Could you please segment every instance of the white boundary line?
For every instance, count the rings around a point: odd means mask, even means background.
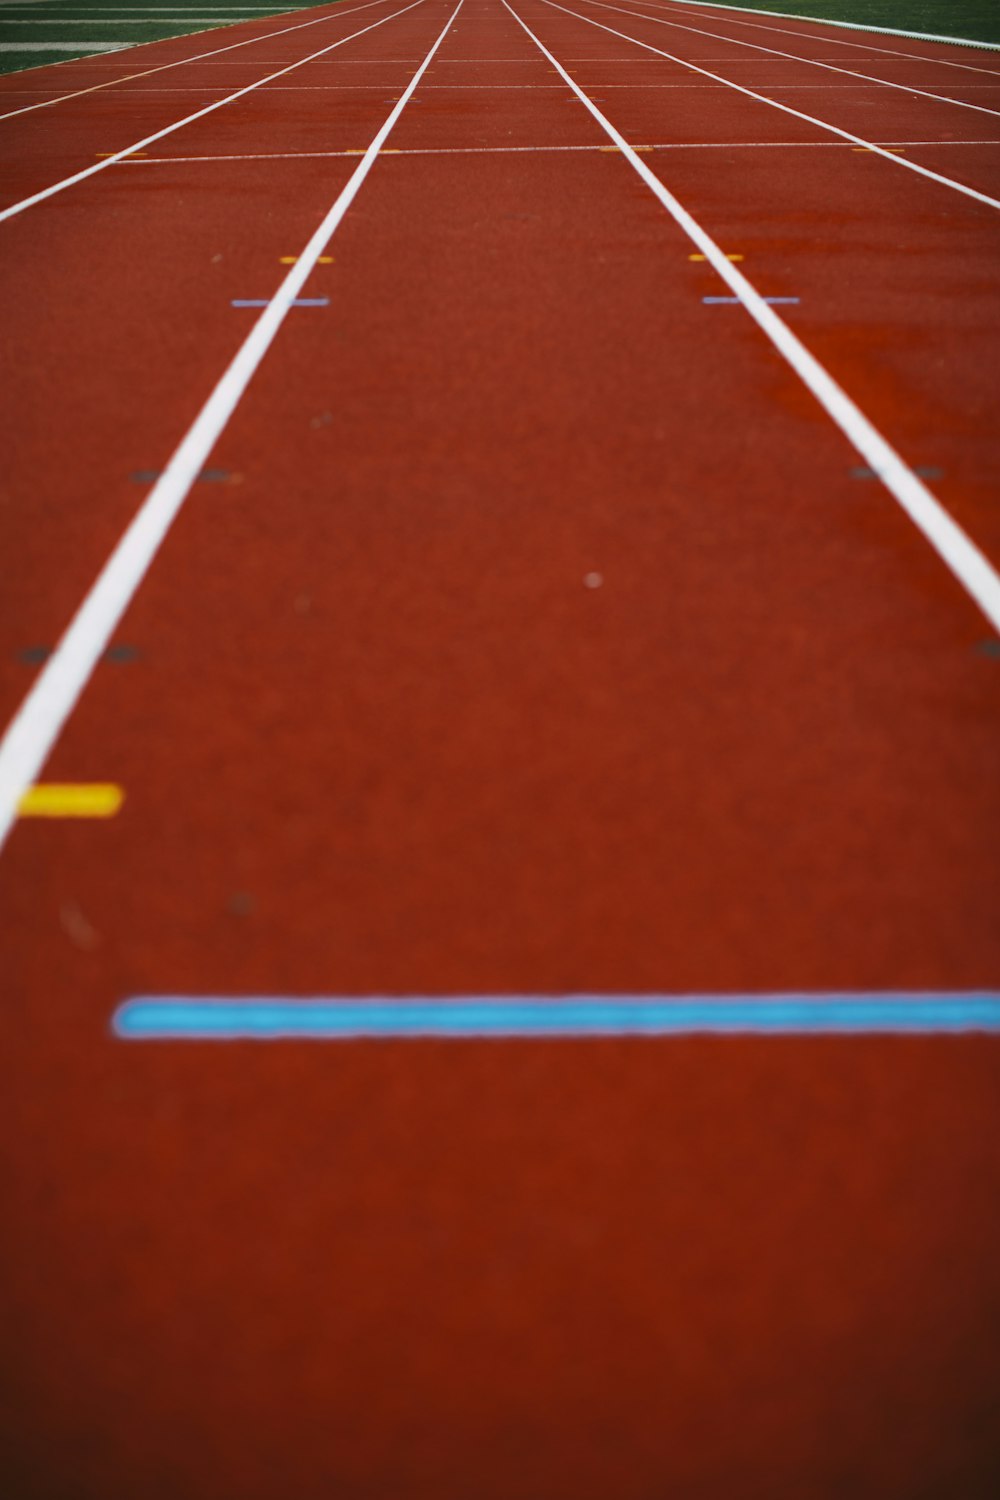
[[[869,42],[858,42],[836,37],[815,37],[812,33],[740,19],[730,12],[729,19],[730,24],[774,34],[780,34],[885,56],[980,73],[995,77],[1000,76],[1000,70],[986,68],[953,59],[879,46]],[[672,10],[675,0],[642,0],[642,2],[660,10]],[[777,15],[781,13],[758,11],[742,11],[743,15]],[[687,15],[696,15],[701,19],[716,19],[703,17],[697,12],[688,11]]]
[[[905,84],[866,75],[838,65],[787,53],[779,49],[691,26],[681,22],[667,19],[661,15],[653,16],[607,3],[603,0],[582,0],[582,2],[638,18],[650,23],[688,31],[694,34],[728,41],[733,44],[784,59],[798,61],[805,65],[843,74],[875,86],[898,90],[912,96],[918,96],[1000,117],[1000,110],[959,100]],[[766,86],[775,88],[794,87],[790,85],[775,84]]]
[[[876,26],[869,24],[807,16],[801,14],[742,7],[723,3],[718,0],[674,0],[674,3],[697,4],[725,10],[740,10],[744,14],[770,15],[780,18],[795,19],[811,24],[823,25],[882,35],[900,36],[906,38],[961,46],[979,50],[1000,51],[1000,44],[977,40]]]
[[[1000,200],[990,196],[901,156],[897,156],[866,138],[796,109],[712,72],[682,58],[602,23],[591,17],[569,9],[553,0],[542,0],[543,3],[632,44],[666,58],[690,70],[724,84],[733,90],[867,149],[886,160],[992,208],[1000,210]]]
[[[354,200],[392,130],[464,3],[460,1],[340,193],[255,323],[113,551],[0,742],[0,849],[15,822],[21,796],[36,779],[118,624],[127,609],[191,489],[281,327],[291,307]]]
[[[112,154],[106,158],[0,211],[0,224],[31,207],[117,163],[129,155],[240,98],[282,76],[423,4],[426,0],[410,0],[410,3],[369,25],[236,91]]]
[[[356,6],[275,31],[248,38],[213,50],[167,63],[119,78],[113,78],[101,83],[54,98],[0,114],[1,121],[38,109],[45,108],[130,81],[189,63],[193,63],[261,41],[266,41],[282,35],[329,21],[370,8],[376,4],[389,3],[389,0],[368,0],[367,4]],[[185,38],[164,38],[160,41],[181,40]],[[202,31],[187,34],[191,35],[208,34]],[[147,42],[138,45],[146,46],[155,44]],[[138,50],[138,47],[119,50]],[[86,59],[67,59],[68,62]],[[29,72],[33,70],[26,69],[20,71]]]
[[[1000,634],[1000,575],[940,503],[872,423],[741,272],[727,258],[726,254],[652,171],[506,1],[501,1],[580,100],[678,225],[686,233],[842,433],[880,479],[993,626]]]

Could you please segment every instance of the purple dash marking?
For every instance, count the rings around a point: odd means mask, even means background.
[[[271,299],[232,299],[231,306],[235,308],[264,308],[271,305]],[[324,307],[329,305],[329,298],[302,298],[293,300],[289,306],[296,307]]]
[[[740,305],[740,299],[736,297],[708,296],[701,298],[704,305]],[[765,297],[761,300],[770,305],[798,305],[801,300],[797,297]]]

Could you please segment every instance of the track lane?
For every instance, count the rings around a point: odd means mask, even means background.
[[[753,158],[713,156],[713,171],[707,175],[694,155],[649,155],[642,159],[700,215],[703,208],[722,243],[746,250],[755,275],[767,276],[766,290],[799,293],[803,305],[789,315],[840,381],[860,398],[863,407],[945,486],[949,501],[993,557],[998,556],[994,493],[997,457],[988,432],[990,349],[997,337],[998,307],[992,270],[997,252],[997,225],[985,212],[975,232],[979,248],[955,240],[952,219],[927,215],[922,185],[896,180],[897,192],[887,199],[885,182],[868,172],[861,156],[839,153],[824,155],[822,175],[817,178],[802,158],[794,166],[768,152]],[[654,130],[655,96],[640,87],[652,72],[641,65],[635,94],[609,94],[603,110],[634,140],[644,139]],[[574,63],[576,79],[595,95],[606,85],[607,77],[630,76],[635,65],[627,62],[618,75],[605,57],[599,64]],[[922,254],[909,238],[900,246],[898,222],[911,216],[921,226]],[[861,275],[855,267],[859,240],[878,260]],[[822,219],[826,230],[818,242],[809,227]],[[704,294],[720,290],[706,271]],[[783,221],[790,226],[779,238],[772,227]],[[951,289],[961,286],[962,299],[956,307]],[[1000,165],[993,151],[992,183]],[[915,309],[920,308],[919,333],[914,329]],[[850,310],[845,309],[844,288],[849,288]],[[803,230],[791,229],[792,214]]]
[[[849,140],[872,151],[887,161],[895,161],[927,179],[982,203],[993,209],[1000,209],[1000,200],[955,179],[936,174],[914,162],[894,157],[869,139],[828,121],[754,91],[743,85],[714,74],[626,31],[612,27],[556,4],[556,0],[543,1],[614,36],[662,56],[695,72],[712,78],[742,96],[762,102],[786,115]],[[901,113],[895,110],[891,117],[897,125]]]
[[[172,68],[183,62],[201,61],[257,42],[319,24],[332,17],[322,16],[310,20],[231,42],[223,46],[131,73],[120,73],[103,82],[66,92],[62,72],[58,75],[50,75],[43,69],[31,70],[29,79],[22,74],[5,75],[0,81],[0,99],[9,101],[36,89],[44,77],[49,88],[57,94],[54,98],[20,106],[9,110],[0,110],[0,121],[89,95],[132,80],[151,76]],[[243,23],[233,23],[250,28],[264,23],[251,21]],[[112,64],[117,68],[134,66],[131,61]],[[338,8],[337,14],[348,13]],[[374,4],[381,0],[369,0]],[[178,38],[164,40],[184,40]]]
[[[997,115],[1000,111],[987,103],[966,100],[930,92],[909,82],[900,82],[864,74],[840,65],[770,47],[760,42],[751,42],[740,39],[740,46],[789,61],[799,62],[824,71],[854,78],[893,90],[901,90],[913,97],[931,98],[957,107],[973,109],[981,113]],[[692,26],[666,16],[652,16],[634,8],[609,4],[604,0],[581,0],[585,5],[654,22],[659,25],[722,41],[732,40],[725,33]],[[1000,92],[1000,79],[995,88]]]
[[[22,1473],[58,1479],[57,1430],[74,1446],[73,1495],[270,1499],[278,1482],[307,1500],[391,1494],[500,1497],[763,1493],[992,1496],[987,1395],[997,1383],[996,1046],[981,1041],[660,1047],[256,1049],[127,1053],[103,1039],[110,999],[142,987],[417,989],[689,983],[981,983],[995,979],[995,708],[970,613],[903,518],[852,483],[836,433],[793,395],[752,330],[707,336],[684,240],[614,152],[381,158],[336,244],[334,322],[288,324],[212,459],[246,480],[185,511],[126,621],[144,671],[95,679],[52,764],[61,775],[118,774],[128,788],[127,815],[103,828],[22,826],[0,867],[17,991],[4,1014],[11,1224],[3,1256],[21,1377],[5,1410]],[[429,93],[399,124],[403,151],[501,134],[480,99]],[[591,143],[592,117],[542,89],[516,95],[509,127],[551,146]],[[239,180],[287,213],[307,181],[261,162]],[[474,7],[482,49],[500,57],[517,34]],[[199,164],[174,179],[199,204],[208,187]],[[120,168],[122,202],[139,188],[153,168]],[[737,446],[752,399],[755,441]]]
[[[288,75],[310,61],[422,4],[425,0],[410,0],[380,17],[369,21],[339,39],[298,57],[293,47],[291,60],[256,77],[232,93],[178,117],[173,106],[161,100],[155,118],[155,128],[144,127],[144,133],[126,144],[117,144],[114,138],[120,128],[121,110],[114,100],[87,101],[78,120],[68,116],[58,129],[72,128],[73,150],[61,163],[57,156],[53,165],[67,175],[41,186],[33,165],[33,146],[47,162],[53,158],[43,123],[41,135],[22,137],[18,159],[7,162],[5,193],[24,193],[0,208],[0,224],[5,222],[67,190],[90,180],[133,151],[144,151],[149,145],[214,113],[277,78]],[[88,139],[106,148],[100,151],[86,149]],[[162,124],[164,114],[169,110],[171,118]],[[89,165],[78,165],[82,154]],[[129,134],[136,127],[129,121]]]
[[[147,186],[108,174],[83,190],[73,204],[65,198],[35,212],[56,215],[60,231],[46,255],[39,257],[37,223],[30,214],[5,227],[12,296],[6,310],[6,356],[23,374],[7,395],[7,416],[20,438],[6,465],[0,524],[4,547],[23,564],[8,582],[0,692],[5,718],[12,713],[38,666],[21,655],[34,646],[54,646],[149,487],[129,477],[161,469],[242,339],[250,314],[229,307],[232,298],[270,295],[285,273],[279,258],[299,249],[346,180],[389,109],[385,99],[398,94],[398,66],[384,88],[359,94],[325,124],[324,143],[354,150],[355,155],[283,166],[287,182],[279,215],[271,216],[274,166],[157,167],[162,176]],[[393,24],[408,47],[424,44],[428,25],[418,12]],[[136,393],[142,420],[123,425],[120,403],[123,389]],[[60,393],[57,422],[38,402],[38,390],[50,382]],[[82,299],[77,278],[84,267],[102,268],[96,283]],[[376,55],[360,71],[376,78],[381,66]],[[315,111],[292,113],[304,132]],[[241,143],[255,121],[245,116],[237,130]],[[163,275],[163,246],[170,246],[170,275]],[[322,296],[326,269],[318,267],[316,291]],[[201,212],[207,190],[212,196],[211,212]],[[203,495],[210,503],[217,490],[207,485]],[[364,37],[350,48],[365,51]]]

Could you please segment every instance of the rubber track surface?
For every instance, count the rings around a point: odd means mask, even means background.
[[[328,1499],[549,1500],[994,1496],[1000,1483],[996,1409],[1000,1356],[1000,1049],[978,1038],[132,1047],[110,1040],[109,1014],[128,994],[446,994],[996,988],[1000,691],[996,643],[975,605],[740,308],[702,302],[726,290],[500,0],[467,0],[305,292],[329,305],[291,311],[115,638],[132,655],[102,663],[46,767],[45,780],[119,782],[126,805],[108,822],[23,820],[0,863],[7,979],[2,1035],[5,1494],[54,1500]],[[597,28],[594,20],[879,142],[990,195],[1000,192],[1000,118],[882,87],[880,77],[1000,109],[1000,76],[985,54],[892,39],[891,58],[790,21],[750,32],[708,7],[512,0],[514,8],[678,197],[767,295],[796,297],[781,313],[995,563],[1000,559],[996,398],[998,212]],[[3,712],[11,716],[149,486],[200,408],[256,314],[230,304],[272,294],[449,17],[442,0],[423,4],[3,224],[9,441],[1,507]],[[393,10],[379,4],[197,63],[205,37],[144,46],[141,61],[179,66],[4,120],[3,204],[13,202]],[[136,70],[122,53],[32,74],[54,99]],[[0,113],[40,98],[13,76],[0,83]],[[207,38],[211,47],[276,29],[272,17]],[[814,58],[866,71],[866,83],[813,67]]]

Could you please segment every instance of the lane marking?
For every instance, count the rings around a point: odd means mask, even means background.
[[[363,156],[363,150],[345,150],[308,152],[241,153],[148,157],[145,161],[133,163],[125,159],[115,165],[146,165],[211,162],[322,159]],[[776,149],[849,151],[852,147],[839,141],[783,142],[666,142],[632,147],[636,152],[703,150],[765,150]],[[462,155],[618,151],[617,147],[612,148],[592,144],[578,145],[483,146],[463,148],[427,148],[383,149],[379,156],[395,156]],[[1000,139],[994,140],[952,140],[947,142],[925,141],[907,143],[920,146],[999,146]]]
[[[944,470],[939,467],[925,466],[915,466],[913,472],[921,478],[932,480],[944,478]],[[867,467],[856,467],[851,470],[851,477],[862,480],[873,480],[879,477],[873,470]]]
[[[720,276],[852,446],[870,466],[999,634],[1000,630],[1000,577],[988,560],[868,418],[736,266],[730,263],[717,243],[660,180],[558,62],[506,0],[500,1],[558,71],[608,136],[620,146],[629,163],[696,247],[706,256]]]
[[[687,31],[774,56],[850,76],[876,86],[903,91],[910,95],[930,98],[997,116],[1000,111],[968,102],[931,93],[916,87],[859,73],[854,70],[835,64],[784,52],[779,49],[691,26],[675,20],[668,20],[660,16],[651,16],[608,3],[608,0],[583,0],[583,2],[649,22]]]
[[[94,54],[107,53],[128,48],[128,44],[123,42],[102,42],[86,40],[73,42],[48,41],[44,42],[0,42],[0,53],[26,53],[71,52],[78,54],[83,51]]]
[[[880,992],[754,995],[638,995],[284,998],[223,999],[214,997],[140,996],[128,1000],[115,1009],[110,1028],[122,1040],[257,1041],[451,1038],[474,1039],[722,1035],[874,1035],[1000,1032],[1000,991],[937,993]]]
[[[283,256],[279,258],[279,263],[289,265],[297,264],[299,257],[295,256]],[[316,263],[318,265],[328,265],[334,263],[334,257],[330,256],[318,256]]]
[[[105,663],[128,662],[135,660],[139,654],[137,648],[127,644],[116,644],[108,647],[102,654],[100,660]],[[34,645],[22,649],[18,654],[18,659],[25,664],[35,665],[45,662],[52,655],[54,648],[50,645]]]
[[[124,800],[124,793],[121,787],[110,783],[39,783],[26,788],[19,799],[17,810],[19,818],[108,818],[117,814]]]
[[[1000,200],[944,176],[903,157],[896,156],[869,140],[792,107],[700,67],[684,59],[604,24],[587,15],[583,15],[551,0],[541,0],[544,4],[650,52],[668,59],[690,70],[724,84],[732,90],[858,145],[868,147],[888,161],[995,209],[1000,209]],[[507,0],[500,0],[506,6]]]
[[[270,299],[231,299],[231,306],[235,308],[266,308],[269,304]],[[288,306],[295,307],[324,307],[329,305],[329,298],[323,297],[319,298],[299,298],[292,301]]]
[[[195,476],[195,482],[238,483],[243,476],[233,471],[214,468],[206,468]],[[155,482],[164,471],[156,469],[134,471],[128,476],[131,482],[143,484],[150,484]]]
[[[79,19],[71,17],[61,9],[53,14],[37,14],[29,18],[15,18],[5,12],[0,12],[0,25],[16,25],[37,28],[42,25],[93,26],[104,25],[108,27],[127,26],[147,26],[151,24],[145,17],[158,13],[152,12],[143,12],[142,18],[131,18],[125,15],[111,17],[106,22],[98,21],[92,16]],[[216,15],[198,15],[181,12],[175,14],[178,21],[182,19],[199,22],[222,22],[227,25],[240,24],[230,18]],[[154,39],[164,41],[181,40],[189,32],[176,36],[165,36]],[[168,18],[161,14],[155,25]]]
[[[335,42],[260,79],[143,138],[107,158],[15,203],[0,211],[1,223],[104,170],[141,149],[212,113],[260,88],[265,84],[303,66],[314,59],[332,51],[423,4],[426,0],[412,0],[404,7]]]
[[[384,144],[465,2],[460,0],[400,98],[379,129],[366,152],[249,332],[103,567],[47,663],[17,711],[0,742],[0,850],[9,835],[21,796],[37,777],[175,519],[295,301],[368,176]]]
[[[729,84],[679,83],[666,83],[644,81],[624,83],[605,82],[590,84],[594,87],[640,94],[669,91],[718,91]],[[264,90],[268,96],[283,92],[317,92],[347,94],[365,92],[382,92],[388,84],[365,84],[337,82],[311,85],[273,85]],[[513,84],[493,85],[463,84],[459,85],[425,85],[425,91],[478,92],[525,92],[557,90],[560,85],[542,84],[517,85]],[[191,95],[209,92],[216,93],[225,85],[155,86],[124,90],[124,96],[129,98],[169,94]],[[783,92],[859,92],[856,85],[818,83],[802,84],[766,83],[755,86]],[[993,86],[969,84],[969,88],[982,88],[997,92]],[[396,96],[386,96],[383,102],[395,102]],[[40,92],[32,89],[17,89],[23,93]],[[985,111],[999,115],[1000,111]]]
[[[704,254],[699,253],[695,253],[688,256],[689,261],[697,263],[704,263],[707,258]],[[741,254],[727,254],[726,259],[732,263],[742,262],[745,257]]]
[[[737,296],[728,297],[722,296],[703,296],[702,303],[708,305],[741,305],[741,299]],[[760,300],[769,305],[798,305],[800,301],[799,297],[776,296],[765,296]]]
[[[360,10],[365,10],[377,4],[387,3],[387,0],[367,0],[367,3],[346,10],[281,29],[277,31],[248,38],[187,58],[183,58],[85,88],[61,95],[57,97],[0,114],[0,121],[38,109],[45,108],[126,82],[189,63],[195,63],[260,41],[264,41],[301,29],[337,19]],[[133,66],[121,62],[112,66]]]

